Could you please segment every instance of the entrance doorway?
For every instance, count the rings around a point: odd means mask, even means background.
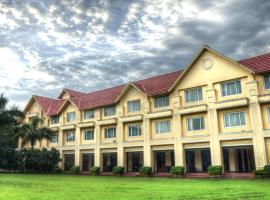
[[[106,172],[112,172],[112,171],[115,166],[117,166],[117,153],[103,153],[103,171]]]
[[[171,167],[175,165],[174,156],[174,152],[172,151],[155,151],[154,153],[155,163],[155,167],[157,172],[170,172]]]
[[[186,160],[187,172],[192,172],[190,173],[199,172],[207,172],[208,168],[211,164],[211,158],[210,149],[208,148],[204,149],[189,149],[185,151],[186,155]]]
[[[255,164],[253,148],[252,146],[246,146],[244,147],[224,147],[223,150],[223,160],[224,168],[225,172],[252,172],[255,168]]]
[[[66,171],[71,170],[69,169],[75,165],[75,155],[73,154],[64,154],[64,170]]]
[[[127,171],[130,172],[139,172],[140,167],[144,166],[143,165],[143,152],[128,152],[127,155]]]
[[[82,171],[89,171],[89,168],[94,166],[94,154],[92,153],[83,153],[82,156]]]

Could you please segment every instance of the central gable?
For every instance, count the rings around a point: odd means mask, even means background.
[[[233,79],[244,77],[252,76],[252,72],[240,65],[236,62],[208,48],[203,48],[199,54],[195,58],[189,66],[179,78],[176,86],[178,90],[188,88],[205,85],[212,83],[222,82],[223,81]]]

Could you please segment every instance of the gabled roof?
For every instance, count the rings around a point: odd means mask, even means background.
[[[199,51],[193,58],[191,62],[185,69],[178,77],[174,83],[173,83],[169,89],[169,91],[172,91],[180,81],[187,73],[192,67],[194,64],[200,57],[203,53],[203,52],[208,51],[212,52],[212,53],[217,55],[229,61],[230,62],[235,64],[252,73],[254,72],[249,68],[245,66],[244,66],[230,58],[209,47],[207,45],[203,45],[201,49]]]
[[[183,71],[184,70],[180,70],[175,72],[174,72],[157,76],[150,78],[134,82],[133,83],[134,85],[142,91],[148,96],[155,96],[164,94],[169,92],[169,89],[176,80],[180,75]]]
[[[67,100],[58,99],[54,99],[46,97],[35,95],[33,95],[27,105],[24,110],[24,113],[26,113],[27,109],[31,106],[34,101],[36,101],[41,107],[44,113],[48,116],[57,114],[57,113],[59,109],[64,103]]]
[[[90,109],[99,107],[106,106],[114,104],[116,99],[126,85],[122,85],[118,86],[102,90],[94,92],[79,96],[70,98],[70,101],[77,107],[81,110],[86,109]]]
[[[58,97],[58,99],[62,98],[65,93],[67,93],[71,96],[69,97],[79,96],[85,94],[85,93],[77,91],[71,89],[63,88],[61,92]]]
[[[237,62],[246,67],[250,69],[256,73],[263,73],[270,72],[270,53],[266,53],[268,54],[265,54],[253,57],[250,58],[237,61]]]

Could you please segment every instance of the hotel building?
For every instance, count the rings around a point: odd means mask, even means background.
[[[44,120],[43,126],[49,127],[55,131],[55,136],[51,142],[47,141],[37,142],[35,148],[49,147],[54,147],[59,150],[63,161],[61,165],[63,169],[68,170],[72,165],[80,166],[82,171],[88,171],[90,166],[100,166],[102,172],[110,172],[114,166],[124,166],[127,172],[137,172],[141,166],[152,166],[155,172],[168,172],[171,166],[185,166],[188,172],[206,172],[209,165],[222,165],[225,172],[250,172],[255,169],[259,169],[270,162],[270,53],[237,61],[227,57],[207,46],[203,46],[187,67],[183,70],[161,75],[90,93],[84,93],[64,88],[57,99],[33,95],[24,110],[25,116],[24,120],[27,124],[32,118],[38,116]]]

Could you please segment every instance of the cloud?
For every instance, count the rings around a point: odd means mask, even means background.
[[[93,91],[114,85],[184,68],[201,45],[205,43],[223,53],[233,58],[238,59],[270,51],[270,11],[270,2],[266,0],[251,1],[235,0],[216,1],[186,0],[146,0],[142,1],[122,0],[107,1],[103,0],[90,1],[86,0],[55,1],[51,0],[44,1],[32,0],[2,0],[0,4],[0,72],[0,91],[5,93],[10,99],[12,104],[17,104],[22,108],[32,94],[56,97],[62,87],[72,88],[82,91]]]

